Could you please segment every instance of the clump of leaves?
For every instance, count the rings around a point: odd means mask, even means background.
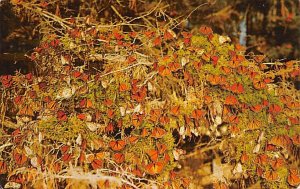
[[[59,36],[54,33],[45,36],[40,46],[35,49],[31,56],[38,65],[40,76],[28,75],[1,76],[2,116],[7,115],[16,122],[13,129],[3,128],[1,159],[1,174],[8,173],[8,181],[25,185],[34,185],[35,179],[30,170],[40,171],[49,170],[55,174],[54,180],[61,185],[68,183],[60,180],[65,172],[75,167],[80,168],[82,173],[104,173],[121,179],[120,183],[114,183],[108,179],[101,179],[95,184],[101,187],[106,186],[139,188],[146,184],[172,188],[188,187],[189,183],[187,179],[178,179],[173,170],[177,165],[177,161],[184,152],[177,148],[185,138],[195,136],[205,136],[214,141],[222,141],[221,153],[226,154],[226,162],[234,165],[233,173],[245,178],[250,177],[266,186],[271,188],[278,185],[286,187],[299,185],[299,116],[299,94],[288,79],[299,75],[299,66],[297,61],[290,61],[280,68],[269,71],[260,58],[246,59],[243,47],[231,44],[228,37],[215,34],[208,26],[203,26],[195,33],[183,32],[177,35],[171,29],[153,28],[138,32],[123,32],[122,28],[114,26],[108,29],[76,25]],[[230,178],[226,178],[221,172],[214,172],[216,183],[226,186],[231,184]],[[126,170],[130,176],[124,178],[119,170]],[[273,83],[275,77],[281,77],[284,81]],[[178,138],[171,133],[178,133]]]

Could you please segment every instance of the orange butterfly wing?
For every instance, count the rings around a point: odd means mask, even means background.
[[[159,152],[156,150],[149,150],[146,152],[152,161],[156,162],[157,161],[159,156]]]
[[[208,35],[213,33],[213,32],[212,28],[211,28],[207,26],[203,25],[204,26],[201,26],[199,30],[201,34]]]
[[[16,148],[13,152],[13,159],[15,160],[16,164],[21,165],[23,165],[27,160],[28,159],[25,154],[23,154],[21,150],[17,149]]]
[[[117,153],[115,154],[114,155],[114,159],[116,163],[120,164],[124,162],[125,160],[125,155],[122,153]]]
[[[143,119],[143,115],[135,114],[133,114],[132,117],[132,125],[136,127],[139,127],[142,123]]]
[[[68,163],[72,158],[73,154],[71,153],[67,153],[63,154],[61,158],[63,162]]]
[[[258,105],[251,106],[250,109],[254,112],[260,112],[263,108],[264,106],[261,104],[256,104]]]
[[[278,181],[280,179],[279,174],[275,171],[269,170],[271,171],[267,171],[262,175],[263,177],[264,178],[268,181]]]
[[[7,165],[4,161],[0,161],[0,175],[3,174],[5,174],[7,171]]]
[[[167,149],[167,145],[160,143],[158,143],[156,144],[159,154],[163,154]]]
[[[126,142],[123,140],[115,140],[117,141],[112,141],[109,143],[109,147],[110,146],[112,150],[117,151],[121,151],[126,146]]]
[[[92,168],[95,170],[101,168],[103,165],[103,161],[99,159],[94,159],[91,163]]]
[[[277,158],[275,159],[270,161],[270,163],[273,169],[276,170],[279,168],[283,167],[284,163],[285,165],[285,160],[282,158]]]
[[[234,105],[238,104],[238,101],[235,96],[231,95],[228,95],[225,100],[224,104],[229,105]]]
[[[180,106],[175,106],[171,108],[171,112],[170,113],[175,116],[178,116],[180,113]]]
[[[158,68],[158,72],[161,76],[165,77],[163,76],[167,76],[171,75],[171,70],[167,67],[163,65],[161,66],[159,66]]]
[[[133,144],[137,142],[139,138],[136,136],[130,136],[128,139],[130,144]]]
[[[269,159],[267,155],[265,154],[262,154],[258,155],[255,161],[256,163],[262,165],[266,165],[269,161]]]
[[[150,120],[154,122],[158,121],[159,116],[160,118],[161,113],[162,113],[160,109],[152,109],[150,112]]]
[[[154,162],[156,163],[151,163],[147,165],[146,165],[145,169],[148,174],[153,175],[161,173],[164,167],[164,164],[160,162]]]
[[[291,169],[289,175],[287,179],[288,183],[292,186],[298,186],[300,183],[300,176],[299,172],[295,169]]]
[[[166,130],[165,130],[161,128],[158,127],[154,128],[151,134],[151,137],[157,138],[161,138],[166,134]]]

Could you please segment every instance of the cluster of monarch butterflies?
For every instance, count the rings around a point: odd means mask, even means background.
[[[170,175],[163,181],[166,187],[187,187],[189,179],[177,179],[172,170],[176,165],[174,161],[180,159],[174,152],[176,145],[172,133],[177,130],[182,137],[196,135],[204,128],[211,133],[215,133],[219,126],[226,126],[229,130],[222,137],[232,143],[240,157],[231,156],[249,170],[254,169],[255,175],[267,182],[273,183],[286,181],[287,185],[296,186],[300,184],[299,171],[296,164],[288,164],[288,158],[283,155],[285,151],[291,155],[299,152],[299,95],[291,93],[292,88],[279,85],[280,94],[269,87],[273,82],[275,75],[286,78],[299,76],[299,66],[293,61],[287,63],[283,71],[267,72],[260,58],[254,57],[252,61],[245,58],[243,46],[229,44],[223,37],[216,34],[207,26],[201,26],[198,35],[183,31],[180,37],[170,30],[160,32],[149,30],[138,33],[134,32],[124,33],[116,29],[110,32],[84,31],[95,39],[92,43],[100,43],[99,52],[113,53],[120,51],[126,56],[124,61],[107,62],[104,66],[104,70],[94,75],[90,74],[88,70],[83,71],[72,64],[71,55],[64,55],[55,66],[60,66],[61,70],[43,78],[35,78],[32,74],[11,76],[1,76],[1,92],[5,92],[11,112],[6,113],[17,115],[20,125],[14,132],[6,131],[14,145],[10,156],[2,154],[0,162],[1,167],[0,174],[11,172],[16,168],[25,167],[40,168],[51,165],[51,170],[58,172],[72,163],[77,162],[79,166],[86,165],[90,169],[95,170],[112,166],[106,161],[109,159],[129,170],[138,177],[157,178]],[[80,136],[69,137],[71,141],[58,141],[50,134],[48,139],[43,139],[39,130],[44,125],[40,125],[35,129],[29,126],[32,122],[43,123],[48,119],[53,129],[60,129],[75,119],[86,126]],[[50,56],[66,48],[57,38],[48,43],[44,42],[33,54],[34,61],[41,62],[41,55]],[[162,56],[161,53],[149,55],[154,64],[137,66],[139,57],[131,52],[143,47],[148,46],[155,49],[169,48],[169,54]],[[54,142],[53,149],[36,150],[34,146],[28,147],[26,141],[31,140],[30,136],[40,137],[39,144]],[[69,30],[71,41],[81,37],[79,29]],[[55,161],[49,162],[43,151],[51,150],[51,156]],[[227,184],[216,182],[215,188],[224,188]],[[134,44],[135,40],[146,41],[143,45]],[[244,137],[249,137],[250,143],[236,142],[245,140]],[[15,176],[12,180],[20,182],[22,177]],[[90,133],[96,133],[97,137],[91,137]],[[140,77],[140,72],[146,76]],[[274,130],[281,130],[278,134]],[[252,147],[257,149],[249,151]],[[118,70],[124,70],[123,74]],[[210,134],[212,138],[217,136]],[[251,167],[255,162],[255,168]]]

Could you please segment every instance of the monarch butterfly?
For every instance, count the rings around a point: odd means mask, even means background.
[[[270,161],[270,163],[271,167],[275,170],[277,170],[279,168],[283,167],[284,163],[285,165],[285,160],[282,158],[276,158]]]
[[[84,163],[86,159],[86,155],[84,151],[81,151],[79,156],[78,160],[80,164]]]
[[[145,31],[144,34],[144,36],[145,34],[147,38],[150,38],[154,36],[155,32],[153,31],[147,30],[149,31]]]
[[[218,62],[219,58],[219,57],[214,55],[214,56],[211,57],[212,62],[214,66],[216,66]]]
[[[284,148],[290,145],[292,141],[291,140],[288,136],[280,135],[272,137],[269,141],[269,144],[274,144],[272,145],[278,146]]]
[[[148,136],[149,134],[148,130],[146,128],[143,128],[142,132],[141,130],[141,136],[144,137]]]
[[[103,161],[100,159],[94,159],[91,163],[92,168],[95,170],[101,168],[103,165]]]
[[[93,106],[92,101],[89,99],[84,98],[84,99],[81,100],[79,104],[80,108],[92,108]]]
[[[173,106],[170,111],[170,114],[176,116],[178,116],[180,113],[180,106]]]
[[[121,92],[128,91],[129,90],[129,86],[125,83],[120,83],[119,88],[120,93]]]
[[[83,74],[79,71],[74,71],[72,74],[72,75],[74,78],[78,78]]]
[[[106,133],[110,133],[110,134],[114,132],[114,126],[112,122],[109,122],[107,126],[105,127],[105,131]]]
[[[168,153],[165,153],[163,159],[165,163],[168,163],[170,161],[170,157]]]
[[[81,120],[86,120],[86,115],[83,113],[81,113],[77,115],[77,118]]]
[[[239,118],[235,115],[230,115],[226,117],[224,117],[224,122],[226,122],[234,124],[238,124],[239,122]]]
[[[183,177],[181,180],[181,182],[184,188],[189,188],[189,187],[191,180],[189,178]]]
[[[3,174],[5,174],[7,171],[7,165],[4,161],[0,161],[0,175]]]
[[[229,105],[234,105],[238,104],[238,101],[234,95],[228,95],[225,99],[225,100],[224,104]]]
[[[267,171],[261,176],[264,178],[268,181],[278,181],[280,179],[279,175],[276,171],[270,170],[271,171]]]
[[[256,63],[260,63],[264,60],[266,56],[264,55],[258,55],[254,56],[254,59]]]
[[[6,88],[8,88],[13,84],[13,80],[11,79],[14,78],[10,75],[2,75],[4,76],[0,76],[1,81],[2,85]]]
[[[271,144],[266,144],[265,150],[268,151],[276,151],[276,146]]]
[[[298,135],[300,134],[296,135],[291,138],[294,145],[300,145],[300,135]]]
[[[103,104],[109,107],[113,104],[113,101],[110,99],[105,99],[103,102]]]
[[[298,186],[300,183],[300,175],[298,170],[293,168],[288,171],[290,172],[288,177],[287,179],[288,183],[292,186]]]
[[[113,32],[113,36],[118,40],[122,40],[124,37],[118,30],[114,30]]]
[[[107,112],[107,117],[111,119],[114,117],[115,113],[113,109],[108,109]]]
[[[51,110],[55,110],[58,105],[54,99],[53,101],[49,101],[47,104],[47,108]]]
[[[181,67],[182,66],[178,63],[176,62],[172,62],[168,64],[168,66],[171,72],[174,72],[180,69]]]
[[[10,176],[10,182],[13,182],[14,184],[11,185],[16,186],[15,183],[21,183],[20,184],[24,183],[25,179],[23,174],[20,173]],[[17,188],[19,188],[18,186]]]
[[[206,104],[210,104],[213,100],[211,96],[206,95],[202,98],[204,98],[204,103]]]
[[[117,141],[112,141],[109,143],[109,147],[110,146],[112,150],[116,151],[120,151],[120,150],[124,149],[125,145],[126,147],[126,142],[123,140],[115,140]]]
[[[89,77],[89,75],[84,73],[82,73],[80,77],[81,80],[84,81],[88,81]]]
[[[237,71],[240,75],[245,74],[248,72],[248,68],[244,66],[239,66],[237,69]]]
[[[122,153],[117,153],[115,154],[114,155],[114,159],[116,163],[120,164],[124,162],[125,160],[125,155]]]
[[[177,35],[175,33],[171,31],[172,32],[166,31],[165,30],[163,38],[166,40],[171,40],[175,38],[173,37]]]
[[[196,109],[192,111],[191,118],[198,120],[199,119],[204,115],[204,111],[203,111],[199,109]]]
[[[136,136],[132,136],[128,137],[128,140],[130,144],[133,144],[137,142],[139,138]]]
[[[266,165],[269,161],[269,159],[267,155],[265,154],[261,154],[257,156],[255,162],[256,163],[260,165]]]
[[[279,105],[275,104],[271,104],[269,107],[269,112],[272,114],[276,114],[281,112],[281,107]]]
[[[201,57],[205,62],[209,62],[211,59],[211,54],[207,53],[204,53]]]
[[[248,124],[248,129],[251,130],[259,129],[261,127],[262,123],[259,121],[255,119],[253,120],[251,120]]]
[[[199,30],[201,34],[206,35],[212,34],[213,32],[212,28],[211,28],[207,26],[204,25],[200,27]]]
[[[65,112],[61,110],[58,110],[57,113],[57,119],[60,121],[67,121],[68,118]]]
[[[290,109],[296,109],[300,110],[300,102],[290,101],[286,103],[286,106]]]
[[[142,102],[145,98],[147,94],[147,90],[146,87],[142,87],[138,89],[135,89],[133,86],[132,88],[132,93],[133,93],[131,97],[132,99],[137,101],[138,102]]]
[[[244,88],[242,84],[238,83],[233,84],[230,88],[230,89],[233,93],[237,93],[240,94],[244,92]]]
[[[254,88],[258,90],[265,89],[267,85],[266,84],[265,82],[260,80],[261,79],[255,79],[254,78],[253,83]]]
[[[158,67],[158,72],[161,76],[165,77],[166,76],[170,76],[171,74],[171,69],[170,71],[169,67],[167,67],[163,65]]]
[[[135,113],[135,114],[132,115],[132,125],[135,127],[139,127],[142,123],[143,119],[143,115]]]
[[[257,79],[255,80],[259,81],[259,79],[255,77],[259,75],[259,73],[258,72],[250,71],[250,72],[249,75],[250,73],[250,77],[252,80]],[[255,81],[253,81],[253,82],[254,82]]]
[[[162,41],[161,37],[156,37],[153,41],[153,46],[161,46],[162,42]]]
[[[98,181],[97,182],[97,187],[100,188],[112,188],[109,180],[101,179]]]
[[[234,134],[238,134],[240,132],[240,128],[236,125],[232,124],[234,125],[230,125],[229,128],[230,132]]]
[[[222,70],[224,74],[230,74],[231,73],[231,69],[229,67],[223,66],[222,65],[221,70]]]
[[[143,175],[142,171],[140,169],[139,170],[137,166],[134,167],[136,168],[131,171],[135,176],[142,177]]]
[[[211,85],[215,85],[224,84],[226,83],[226,78],[222,76],[216,75],[209,75],[207,78],[208,82],[209,81]]]
[[[193,35],[191,33],[187,32],[181,32],[181,35],[185,38],[191,38]]]
[[[256,113],[261,111],[262,110],[264,106],[261,104],[256,104],[258,105],[251,106],[250,108],[253,112],[257,112]]]
[[[153,162],[155,163],[151,163],[147,165],[146,165],[145,169],[148,174],[153,175],[161,173],[164,167],[164,164],[161,162]]]
[[[73,154],[71,153],[67,153],[63,154],[61,158],[63,162],[68,163],[72,158]]]
[[[162,154],[167,150],[167,146],[166,145],[161,143],[157,143],[156,146],[158,150],[159,155],[160,154]]]
[[[23,108],[19,110],[18,115],[28,116],[32,116],[33,118],[34,114],[32,107],[30,105],[26,104]]]
[[[243,152],[243,154],[242,154],[240,159],[241,163],[246,163],[248,161],[249,157],[247,154],[248,153]]]
[[[62,154],[63,154],[67,153],[70,149],[70,146],[68,145],[64,145],[60,147],[60,150]]]
[[[165,130],[161,128],[157,127],[153,129],[151,135],[151,137],[155,138],[158,139],[156,138],[161,138],[166,134],[166,130]]]
[[[130,32],[129,35],[131,38],[135,38],[138,34],[138,32]]]
[[[21,104],[23,102],[24,98],[22,96],[18,95],[18,96],[14,98],[14,103],[17,105]]]
[[[126,60],[128,64],[131,64],[136,61],[136,57],[132,56],[128,56]]]
[[[165,125],[169,123],[170,122],[170,118],[166,116],[163,116],[159,118],[159,120],[160,124]]]
[[[161,113],[162,115],[161,109],[152,109],[150,112],[150,120],[154,122],[157,122],[159,117],[160,117]]]
[[[159,152],[157,150],[151,149],[153,150],[149,150],[146,152],[152,161],[155,162],[157,161],[159,156]]]
[[[16,149],[14,150],[12,156],[13,154],[13,159],[15,160],[16,164],[21,165],[23,165],[26,161],[27,163],[27,159],[28,159],[26,155],[19,149]]]
[[[196,70],[200,70],[200,69],[202,66],[203,65],[201,61],[195,61],[194,60],[193,65]]]

